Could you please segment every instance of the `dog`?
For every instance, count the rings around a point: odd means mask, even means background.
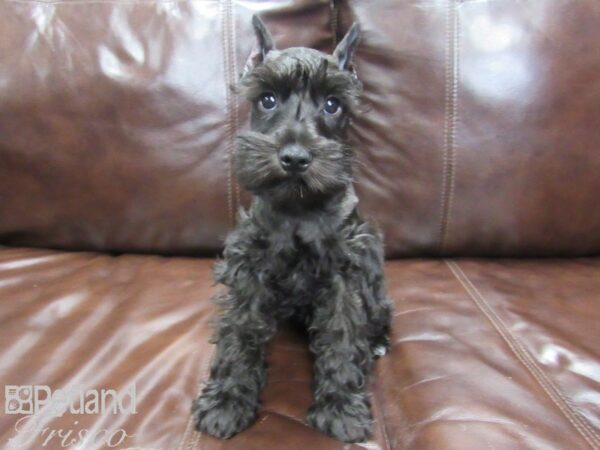
[[[212,342],[217,345],[209,379],[192,408],[196,429],[219,438],[228,438],[248,427],[257,415],[260,393],[266,381],[265,346],[282,322],[293,320],[307,330],[309,347],[314,356],[314,402],[308,411],[307,423],[317,429],[344,442],[361,442],[369,437],[373,422],[367,383],[373,360],[386,352],[389,346],[391,303],[386,295],[383,267],[383,247],[381,235],[359,215],[352,182],[355,156],[346,136],[348,125],[358,109],[361,86],[351,63],[360,35],[358,23],[353,25],[331,55],[307,48],[276,49],[271,35],[258,16],[253,16],[253,24],[257,39],[258,51],[246,68],[236,89],[252,104],[250,130],[239,135],[232,159],[234,173],[240,185],[253,195],[248,212],[241,212],[238,226],[226,239],[223,258],[215,268],[215,279],[227,289],[217,300],[221,312]]]

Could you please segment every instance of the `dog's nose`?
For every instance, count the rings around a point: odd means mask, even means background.
[[[312,157],[309,151],[303,147],[298,145],[287,145],[279,153],[279,160],[282,168],[288,172],[304,172],[309,166],[312,160]]]

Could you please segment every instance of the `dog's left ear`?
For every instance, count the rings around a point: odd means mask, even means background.
[[[337,46],[332,55],[337,59],[339,68],[343,70],[349,70],[354,53],[360,38],[360,25],[355,21],[342,40]]]

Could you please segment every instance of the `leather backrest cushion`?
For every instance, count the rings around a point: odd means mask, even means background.
[[[419,255],[428,254],[537,256],[599,254],[600,246],[600,1],[590,0],[571,2],[544,0],[515,2],[507,0],[491,1],[450,0],[445,2],[381,0],[374,2],[352,0],[344,3],[341,13],[341,29],[348,28],[352,20],[359,20],[364,32],[356,63],[358,74],[365,84],[365,98],[369,111],[355,123],[355,139],[360,143],[364,162],[357,188],[363,207],[378,220],[385,232],[388,255]]]
[[[231,177],[229,157],[237,130],[247,122],[247,109],[226,87],[236,81],[254,41],[249,17],[260,11],[280,46],[305,45],[331,52],[336,28],[339,38],[355,18],[364,30],[355,65],[364,84],[366,112],[352,127],[361,162],[356,180],[362,210],[377,221],[386,236],[387,256],[440,255],[579,255],[600,253],[600,126],[600,53],[600,4],[594,0],[571,2],[543,0],[521,2],[452,0],[446,2],[382,0],[376,2],[311,0],[135,2],[82,1],[4,2],[0,5],[0,243],[83,249],[177,253],[216,252],[235,221],[235,210],[247,201]]]
[[[243,107],[227,87],[236,81],[255,41],[251,20],[252,13],[260,13],[280,46],[306,45],[331,52],[333,44],[330,3],[326,0],[223,1],[91,1],[5,2],[0,3],[0,243],[66,248],[177,253],[216,252],[234,220],[240,195],[230,175],[229,157],[237,127],[245,120]]]

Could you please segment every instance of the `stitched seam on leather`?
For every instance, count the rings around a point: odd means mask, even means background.
[[[449,124],[449,112],[450,97],[451,67],[450,59],[451,51],[450,47],[451,37],[451,10],[452,0],[447,0],[445,15],[445,26],[446,30],[445,37],[445,83],[444,114],[443,142],[442,155],[442,182],[440,200],[440,224],[438,242],[439,252],[442,253],[442,241],[444,234],[445,201],[446,197],[447,173],[447,155],[448,151],[447,144],[447,139]]]
[[[448,0],[446,12],[446,44],[445,99],[445,111],[442,180],[442,186],[440,206],[439,253],[444,253],[448,235],[449,223],[454,191],[456,148],[455,149],[456,136],[459,58],[459,24],[458,4],[456,0]]]
[[[229,18],[231,51],[231,68],[230,73],[231,79],[228,87],[233,101],[232,110],[233,129],[231,147],[232,156],[235,149],[237,132],[239,128],[239,99],[237,94],[231,92],[231,88],[237,81],[237,77],[239,76],[237,64],[236,50],[237,46],[236,45],[237,39],[235,23],[235,1],[229,0],[229,4],[230,14]],[[231,169],[232,178],[232,182],[234,189],[234,193],[232,217],[233,224],[236,222],[236,211],[240,204],[240,190],[239,185],[233,175],[233,166]]]
[[[184,433],[177,448],[177,450],[182,450],[184,444],[188,438],[189,433],[190,433],[192,422],[192,415],[190,414],[188,418],[184,432]]]
[[[204,433],[200,432],[196,432],[193,436],[193,439],[189,441],[186,447],[186,450],[192,450],[196,449],[200,439],[200,436]]]
[[[579,433],[590,445],[594,449],[600,448],[600,439],[586,419],[578,413],[568,398],[537,364],[531,354],[520,341],[509,329],[455,261],[445,260],[445,262],[453,274],[467,292],[475,304],[491,323],[518,359],[546,393],[568,421],[572,424]]]
[[[227,172],[227,200],[228,216],[230,225],[234,223],[233,213],[234,209],[233,201],[232,172],[232,166],[233,134],[234,132],[232,108],[232,94],[230,89],[231,81],[231,49],[232,45],[231,40],[230,21],[230,16],[231,12],[230,7],[231,0],[221,0],[220,4],[221,14],[222,39],[223,47],[223,56],[226,104],[225,106],[226,122],[226,142],[227,142],[225,155]]]
[[[444,234],[442,240],[442,251],[445,251],[445,247],[448,239],[452,215],[456,177],[457,155],[457,151],[456,144],[459,114],[458,103],[458,91],[460,72],[460,55],[461,51],[460,44],[461,29],[460,16],[458,9],[458,3],[457,1],[454,13],[454,48],[452,100],[452,116],[450,136],[450,168],[449,189]]]
[[[337,5],[336,0],[330,0],[330,25],[332,36],[333,51],[337,45],[337,39],[339,23],[339,13]]]
[[[203,375],[198,388],[198,395],[201,393],[202,387],[209,378],[210,376],[210,367],[212,366],[213,360],[215,356],[216,350],[216,345],[213,345],[208,359],[205,362],[205,364],[202,370]],[[192,449],[196,449],[199,443],[204,444],[202,438],[204,435],[204,433],[198,432],[196,435]],[[201,444],[201,448],[205,447]]]
[[[378,412],[381,419],[381,426],[382,432],[386,446],[386,450],[391,450],[392,448],[390,444],[389,437],[387,430],[387,426],[384,417],[383,413],[383,409],[381,406],[381,402],[379,401],[379,397],[377,393],[377,389],[373,386],[373,403],[374,407],[376,406]]]
[[[190,432],[192,430],[193,416],[190,414],[183,437],[177,449],[179,450],[183,450],[185,445],[185,450],[190,450],[195,449],[202,434],[201,432],[196,432],[191,440],[188,441]],[[213,344],[209,355],[202,365],[199,372],[200,373],[199,378],[196,384],[196,392],[194,399],[200,394],[205,381],[208,379],[210,367],[215,353],[215,347]]]

